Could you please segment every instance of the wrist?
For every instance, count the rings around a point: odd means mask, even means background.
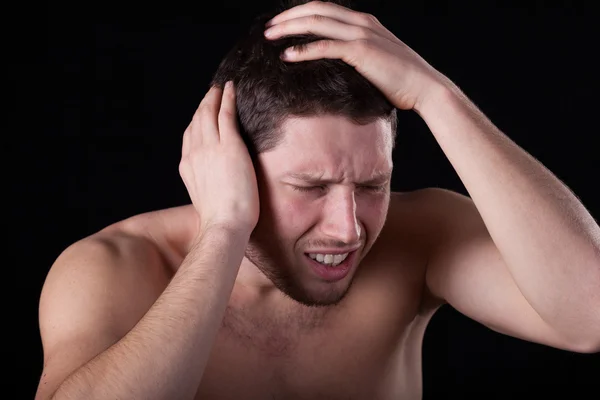
[[[427,114],[429,110],[437,108],[439,104],[447,102],[451,97],[455,96],[459,91],[458,87],[449,79],[440,73],[437,78],[432,80],[423,94],[415,104],[413,110],[422,117]]]
[[[200,225],[195,239],[194,244],[206,241],[215,242],[238,242],[243,241],[247,242],[253,229],[249,227],[219,222],[220,223],[215,223]]]

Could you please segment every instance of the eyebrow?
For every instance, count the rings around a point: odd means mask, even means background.
[[[312,184],[325,184],[338,183],[340,180],[332,179],[323,179],[322,176],[324,174],[312,173],[308,173],[305,172],[301,173],[289,173],[284,176],[286,176]],[[390,172],[382,172],[374,175],[370,178],[364,181],[358,182],[356,184],[365,185],[370,185],[381,184],[390,180],[392,173]]]

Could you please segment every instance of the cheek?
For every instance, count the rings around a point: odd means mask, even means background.
[[[310,202],[291,196],[282,196],[274,204],[273,210],[274,212],[273,218],[278,230],[287,232],[289,236],[295,236],[301,234],[313,225],[315,220],[318,219],[318,207],[311,206]]]

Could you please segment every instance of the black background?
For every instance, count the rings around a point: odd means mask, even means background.
[[[208,82],[221,59],[257,14],[270,9],[274,2],[263,1],[206,3],[50,4],[32,48],[12,41],[16,56],[11,60],[23,78],[13,80],[16,124],[11,130],[5,174],[13,187],[6,219],[18,218],[7,245],[7,324],[3,334],[8,336],[2,359],[11,372],[3,390],[15,390],[13,398],[32,398],[43,366],[37,319],[39,293],[51,263],[65,247],[107,225],[134,214],[188,203],[187,193],[178,173],[181,135],[208,87]],[[501,130],[550,169],[577,194],[596,219],[600,216],[598,121],[598,23],[590,7],[529,3],[516,10],[490,5],[465,6],[411,2],[358,1],[357,9],[375,14],[385,26],[458,85]],[[481,398],[525,397],[525,393],[544,395],[565,391],[571,399],[597,396],[589,391],[600,374],[598,356],[571,353],[497,334],[445,306],[433,317],[424,342],[424,398],[460,398],[472,393]],[[400,112],[393,189],[403,191],[433,186],[467,192],[422,120],[413,112]],[[12,38],[27,30],[21,27]]]

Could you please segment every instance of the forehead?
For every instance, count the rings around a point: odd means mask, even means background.
[[[295,173],[302,172],[322,175],[326,177],[344,179],[364,179],[373,174],[390,171],[392,167],[392,139],[391,124],[383,119],[378,119],[368,124],[360,125],[343,116],[332,115],[305,117],[294,117],[286,119],[281,127],[282,141],[273,149],[260,155],[264,167],[269,174],[283,175],[291,172]]]

